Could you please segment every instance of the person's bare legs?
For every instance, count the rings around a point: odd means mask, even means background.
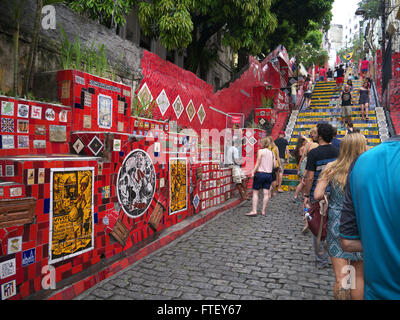
[[[302,193],[302,190],[304,186],[304,182],[302,178],[300,181],[300,182],[296,188],[294,198],[297,199],[299,195],[299,193]]]
[[[257,210],[258,200],[259,199],[258,194],[258,190],[253,190],[252,205],[252,211],[246,214],[248,216],[256,215],[257,214]]]
[[[269,195],[269,190],[267,189],[263,189],[263,197],[262,210],[261,214],[264,215],[265,215],[265,211],[270,198]]]
[[[343,273],[343,268],[347,265],[347,261],[346,259],[338,258],[331,257],[331,260],[335,277],[334,292],[334,299],[337,300],[344,300],[345,296],[345,290],[342,285],[343,281],[347,275],[346,273]]]
[[[249,196],[247,191],[248,187],[248,180],[250,179],[246,178],[242,180],[242,187],[244,195],[244,199],[246,199],[247,200]]]
[[[369,113],[368,115],[369,111],[369,103],[366,103],[365,105],[364,103],[365,111],[366,120],[369,120]]]
[[[276,195],[276,191],[277,181],[278,180],[273,181],[271,185],[270,192],[271,198]],[[278,179],[277,177],[276,179]]]
[[[365,121],[365,110],[364,112],[365,105],[363,104],[361,104],[361,116],[363,121]]]
[[[238,184],[236,185],[240,195],[240,196],[243,201],[246,197],[244,189],[242,184]]]
[[[360,261],[351,261],[351,265],[355,268],[355,289],[351,289],[350,292],[352,301],[353,300],[363,300],[364,293],[364,289],[363,268],[363,262],[362,260]]]

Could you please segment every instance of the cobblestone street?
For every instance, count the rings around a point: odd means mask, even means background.
[[[301,235],[302,224],[300,204],[296,204],[291,201],[294,192],[279,194],[270,201],[266,216],[248,217],[244,214],[250,211],[250,201],[241,204],[237,207],[220,214],[216,218],[186,234],[177,240],[123,270],[88,290],[75,299],[82,300],[180,299],[185,300],[208,299],[221,299],[248,300],[252,299],[271,300],[294,300],[333,299],[333,272],[331,268],[319,270],[315,267],[311,234]]]

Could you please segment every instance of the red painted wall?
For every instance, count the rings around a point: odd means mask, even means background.
[[[277,91],[269,92],[265,89],[266,83],[271,84],[273,88],[277,89],[281,88],[281,72],[268,61],[259,62],[255,59],[250,57],[249,62],[249,68],[241,76],[228,87],[214,93],[213,87],[197,77],[196,75],[162,59],[153,53],[144,50],[144,55],[142,61],[143,77],[138,93],[146,83],[154,100],[164,89],[168,98],[170,105],[163,116],[157,106],[154,115],[155,119],[176,120],[182,128],[191,128],[200,133],[200,129],[209,129],[213,128],[220,130],[226,128],[226,116],[209,108],[210,106],[227,113],[243,113],[246,119],[253,109],[261,105],[261,96],[270,96]],[[178,95],[185,109],[179,117],[175,112],[172,105]],[[286,109],[286,95],[282,92],[274,97],[282,109]],[[186,109],[191,100],[197,113],[191,121],[188,115]],[[200,121],[197,112],[202,104],[206,115],[204,121]]]

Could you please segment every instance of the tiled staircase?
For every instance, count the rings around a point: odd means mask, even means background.
[[[327,122],[335,126],[338,130],[337,138],[341,139],[346,133],[347,129],[342,127],[341,120],[341,108],[335,107],[341,91],[335,91],[336,86],[335,81],[330,81],[326,82],[317,82],[312,95],[311,105],[307,110],[293,111],[288,123],[286,130],[286,137],[290,137],[289,150],[294,150],[300,133],[309,137],[309,130],[320,122]],[[363,121],[361,117],[361,109],[358,104],[359,96],[360,80],[353,80],[353,105],[352,120],[354,127],[360,129],[361,133],[366,137],[369,146],[373,147],[381,142],[380,135],[380,130],[378,127],[377,114],[381,110],[375,110],[374,98],[369,109],[369,121]],[[297,165],[294,158],[291,158],[290,163],[285,165],[284,175],[282,185],[282,189],[286,191],[293,190],[298,185],[299,181],[297,174]]]

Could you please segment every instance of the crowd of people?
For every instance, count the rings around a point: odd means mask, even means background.
[[[337,129],[328,123],[320,123],[310,130],[309,135],[300,135],[294,153],[290,156],[284,132],[280,132],[279,138],[274,141],[271,136],[261,140],[255,166],[251,173],[253,178],[252,193],[252,210],[247,216],[256,216],[257,212],[259,190],[263,189],[263,197],[261,214],[266,215],[267,206],[276,189],[280,192],[283,172],[283,163],[293,156],[296,160],[300,181],[294,194],[293,202],[298,203],[300,209],[311,208],[312,204],[328,197],[329,201],[327,232],[326,239],[319,243],[316,236],[312,233],[316,267],[320,269],[332,267],[335,278],[335,282],[333,290],[335,299],[341,300],[346,299],[400,299],[400,221],[400,135],[392,138],[373,148],[368,148],[366,139],[351,123],[351,83],[347,83],[341,95],[342,115],[347,122],[347,132],[343,138],[337,139]],[[360,93],[360,102],[363,120],[368,120],[368,107],[370,94],[368,81],[364,81]],[[305,235],[309,229],[306,215],[302,231]],[[351,286],[344,285],[349,275],[350,267],[354,271],[350,273]],[[337,76],[342,77],[341,72],[335,72]]]
[[[320,269],[327,268],[332,265],[335,281],[333,290],[335,299],[400,299],[400,225],[400,188],[395,187],[400,184],[400,174],[391,174],[400,171],[400,136],[395,137],[371,149],[367,148],[366,138],[359,132],[349,131],[341,140],[338,148],[333,142],[336,135],[336,129],[328,123],[321,123],[310,130],[309,135],[300,137],[293,155],[299,167],[298,174],[301,180],[296,189],[293,201],[298,203],[301,209],[310,208],[313,203],[328,195],[329,203],[327,234],[326,239],[318,245],[316,236],[312,234],[316,267]],[[284,159],[280,158],[278,145],[279,141],[273,141],[272,136],[260,140],[261,148],[258,152],[256,164],[250,175],[254,177],[252,188],[252,210],[247,216],[256,216],[257,212],[259,190],[263,190],[261,214],[266,216],[266,209],[281,169],[280,165]],[[351,285],[348,287],[344,284],[347,280],[349,267],[353,268],[354,272],[350,272]],[[306,217],[302,233],[307,233],[308,226]],[[370,170],[384,165],[385,170]],[[285,153],[286,145],[280,148]]]

